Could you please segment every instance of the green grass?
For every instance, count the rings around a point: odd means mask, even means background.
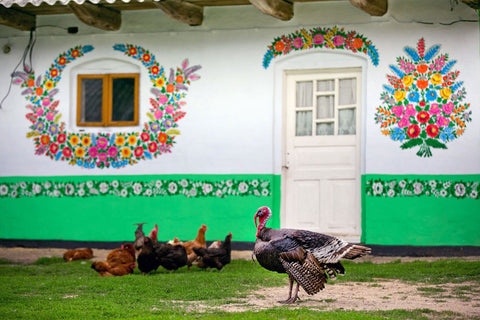
[[[90,267],[90,262],[76,261],[72,263],[66,263],[60,258],[41,258],[35,264],[25,265],[0,264],[0,319],[178,319],[182,318],[207,319],[383,319],[448,319],[459,315],[422,310],[407,311],[403,310],[364,312],[343,311],[341,310],[328,312],[303,308],[293,309],[289,306],[275,306],[267,311],[230,313],[209,309],[205,312],[199,312],[199,305],[210,307],[227,304],[238,303],[239,299],[247,297],[251,291],[263,287],[284,286],[287,291],[286,276],[267,271],[250,261],[234,260],[221,271],[205,271],[195,268],[189,271],[185,268],[171,273],[163,270],[149,276],[141,276],[136,269],[132,276],[100,278]],[[393,279],[422,284],[437,284],[470,282],[458,289],[458,296],[468,296],[469,292],[478,292],[480,281],[480,261],[469,262],[451,259],[433,262],[389,263],[383,264],[361,263],[346,263],[347,276],[340,277],[337,282],[356,281],[372,282],[373,287],[378,279]],[[425,290],[429,294],[442,293]]]

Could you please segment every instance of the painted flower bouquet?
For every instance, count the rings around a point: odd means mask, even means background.
[[[120,168],[138,163],[139,160],[152,159],[162,154],[170,152],[176,135],[180,134],[177,123],[186,113],[180,109],[185,105],[183,99],[190,83],[200,78],[195,73],[201,66],[189,66],[188,60],[184,60],[180,67],[170,70],[168,77],[163,69],[156,60],[154,55],[142,47],[130,44],[115,44],[112,49],[122,52],[129,57],[139,61],[147,69],[152,85],[151,91],[154,97],[150,99],[151,110],[145,115],[149,118],[138,131],[130,132],[106,132],[90,133],[68,132],[64,121],[60,121],[62,116],[58,109],[59,101],[54,99],[59,90],[55,87],[61,78],[61,73],[68,64],[81,57],[95,48],[89,45],[74,47],[58,56],[44,76],[40,75],[36,78],[33,71],[29,73],[19,71],[13,74],[14,82],[24,88],[22,92],[29,104],[25,107],[31,111],[25,116],[31,123],[30,130],[27,134],[27,138],[33,138],[35,142],[35,154],[47,156],[54,160],[66,161],[70,164],[89,169],[98,168]]]
[[[416,50],[408,46],[404,50],[408,57],[397,57],[397,65],[389,65],[394,75],[387,75],[389,85],[384,85],[385,90],[381,95],[382,104],[376,109],[375,120],[380,126],[382,133],[393,140],[402,142],[401,149],[408,149],[419,147],[417,155],[421,157],[432,157],[431,148],[447,149],[446,143],[455,139],[463,134],[467,123],[471,120],[470,104],[463,102],[466,94],[462,81],[457,81],[460,72],[451,70],[456,60],[449,61],[448,54],[439,54],[440,45],[434,45],[426,51],[423,37],[418,41]]]
[[[291,52],[314,48],[343,49],[349,50],[355,53],[360,52],[368,55],[375,66],[379,64],[379,56],[377,50],[370,40],[355,31],[346,31],[342,28],[335,27],[331,28],[325,28],[319,27],[308,30],[302,29],[294,32],[288,35],[284,35],[275,38],[264,56],[263,65],[266,70],[272,59],[278,56],[287,54]]]

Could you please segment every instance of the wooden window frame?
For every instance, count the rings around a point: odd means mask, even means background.
[[[109,127],[132,126],[137,126],[139,123],[139,73],[111,73],[107,74],[77,74],[77,109],[76,122],[78,127]],[[110,120],[112,117],[112,107],[113,99],[112,95],[113,85],[113,80],[118,78],[134,78],[134,100],[133,121],[116,121]],[[81,122],[82,90],[82,79],[102,79],[103,90],[102,91],[102,122]]]

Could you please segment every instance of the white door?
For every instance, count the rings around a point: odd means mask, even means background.
[[[304,71],[300,72],[286,71],[284,80],[284,113],[285,127],[283,168],[282,172],[283,194],[283,227],[305,229],[337,236],[349,241],[360,242],[361,230],[360,136],[361,94],[361,68],[354,69],[336,69]]]

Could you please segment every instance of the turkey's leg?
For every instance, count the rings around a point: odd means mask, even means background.
[[[294,281],[292,277],[290,275],[289,278],[289,294],[287,299],[286,300],[278,301],[280,303],[287,304],[292,302],[290,302],[292,294],[293,282]]]

